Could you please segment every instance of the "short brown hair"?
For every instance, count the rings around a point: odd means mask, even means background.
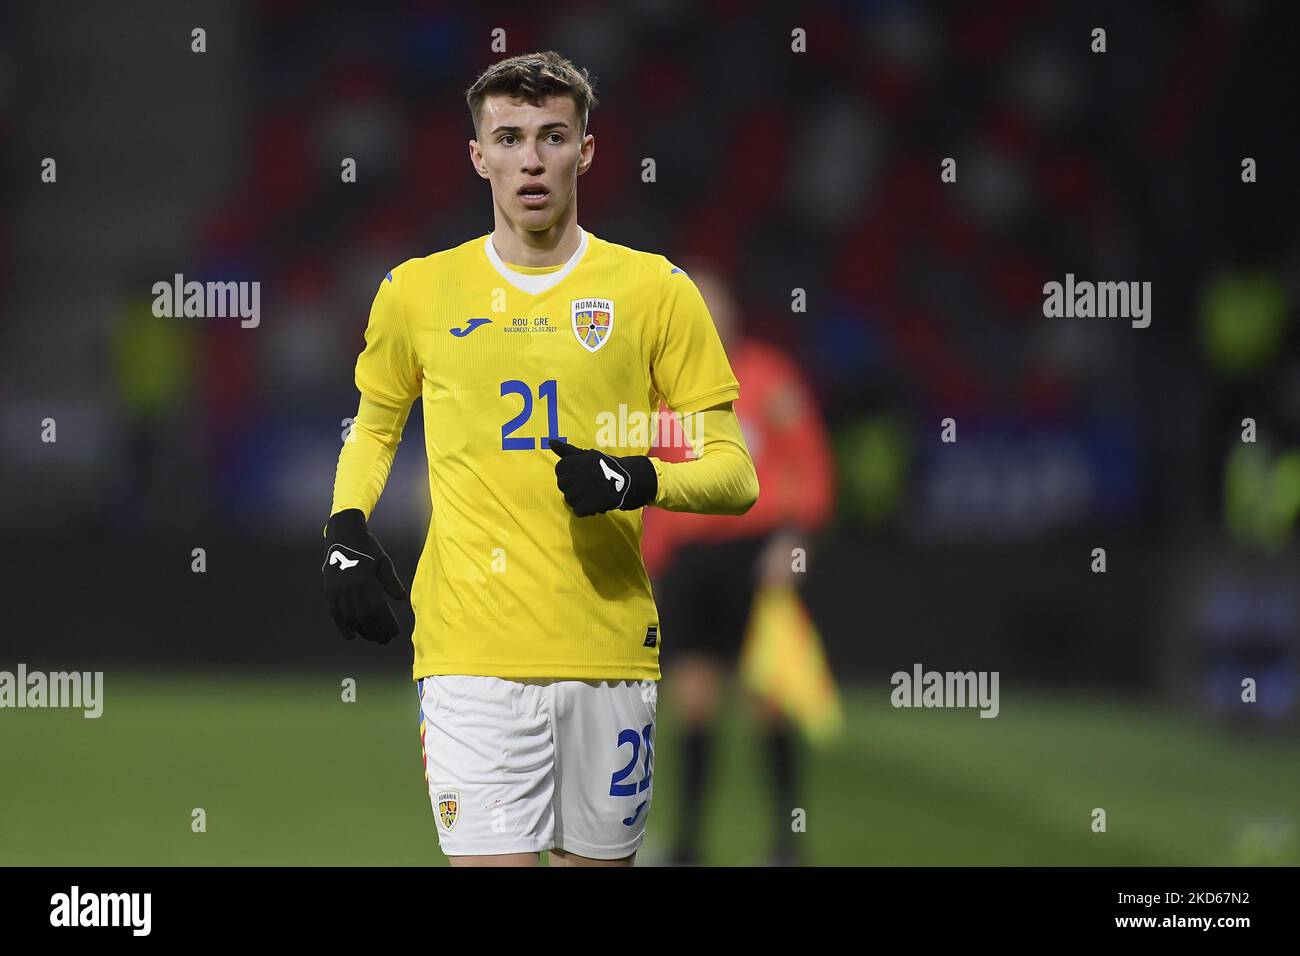
[[[590,109],[597,104],[592,80],[588,73],[554,51],[546,51],[512,57],[495,63],[484,72],[465,93],[477,136],[481,107],[489,95],[503,95],[523,99],[533,105],[540,105],[548,96],[569,96],[574,100],[577,114],[581,124],[581,132],[585,134]]]

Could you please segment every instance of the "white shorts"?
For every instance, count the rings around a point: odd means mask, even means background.
[[[598,681],[504,678],[456,675],[423,677],[418,683],[425,775],[442,850],[447,856],[529,853],[556,848],[594,859],[620,859],[636,852],[643,839],[651,802],[657,683],[651,680]]]

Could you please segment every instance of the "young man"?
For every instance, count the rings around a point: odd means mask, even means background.
[[[399,630],[385,596],[404,601],[407,593],[366,523],[383,487],[412,402],[422,396],[433,515],[411,594],[426,777],[442,849],[456,865],[536,865],[540,851],[550,850],[552,865],[631,865],[643,837],[651,799],[659,645],[658,617],[640,550],[641,508],[742,515],[758,499],[757,477],[731,404],[740,392],[702,297],[687,275],[662,257],[602,241],[577,224],[576,182],[593,163],[595,143],[585,126],[595,99],[587,74],[553,52],[502,60],[483,74],[466,93],[476,137],[468,143],[473,169],[491,184],[495,227],[491,234],[394,268],[379,284],[355,376],[361,399],[352,434],[339,457],[323,575],[332,615],[345,636],[387,643]],[[661,400],[684,418],[684,434],[695,436],[695,459],[671,464],[647,457],[651,438],[647,428],[611,429],[609,423],[650,420]]]

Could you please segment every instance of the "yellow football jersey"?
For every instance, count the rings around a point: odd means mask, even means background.
[[[362,395],[389,406],[405,406],[422,396],[432,513],[424,549],[412,584],[414,677],[443,674],[594,679],[658,679],[658,618],[640,551],[641,511],[619,511],[583,518],[573,517],[556,485],[550,437],[615,455],[647,454],[651,438],[645,428],[610,429],[611,422],[648,421],[663,402],[683,415],[733,401],[740,391],[707,308],[693,281],[663,257],[630,249],[582,232],[579,250],[562,266],[528,268],[503,264],[488,236],[400,265],[379,284],[355,381]]]

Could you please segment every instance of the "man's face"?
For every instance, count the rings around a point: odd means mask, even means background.
[[[501,95],[488,97],[482,106],[479,127],[481,139],[469,142],[471,159],[480,176],[489,179],[496,204],[512,222],[529,231],[542,231],[556,224],[574,199],[577,176],[589,169],[594,153],[594,136],[581,134],[574,100],[567,96],[550,96],[537,107],[521,99]]]

